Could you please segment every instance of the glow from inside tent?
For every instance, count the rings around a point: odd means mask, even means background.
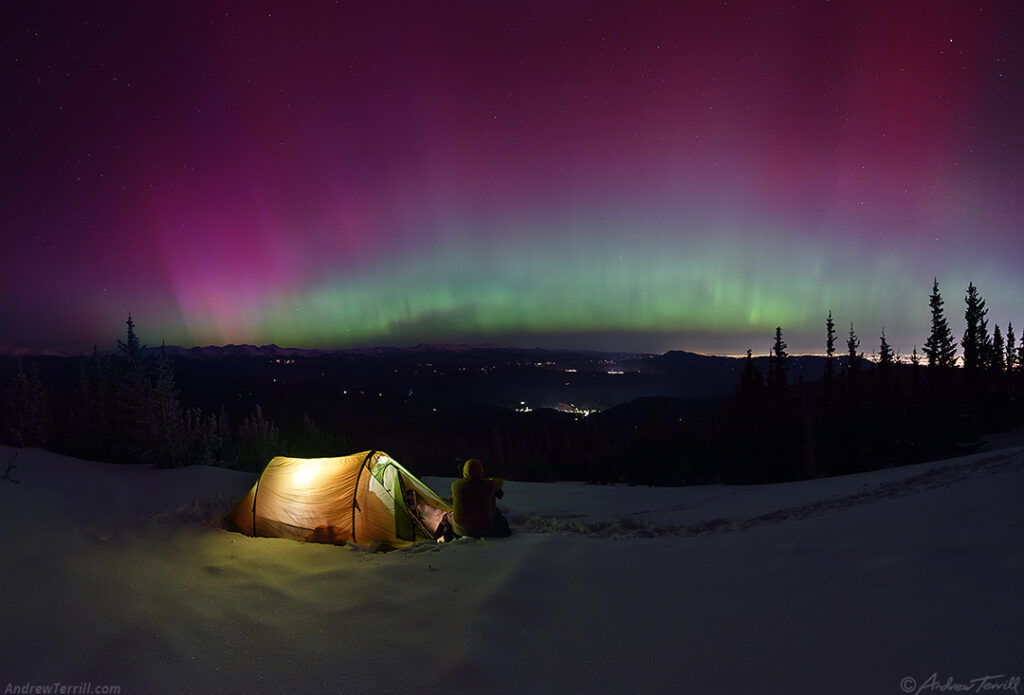
[[[321,470],[319,466],[307,463],[296,467],[292,475],[293,483],[296,487],[306,488],[311,487],[313,482]]]

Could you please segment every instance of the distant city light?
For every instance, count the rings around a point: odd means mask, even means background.
[[[560,412],[586,417],[596,412],[600,412],[596,409],[588,409],[580,407],[570,403],[559,403],[556,409]]]

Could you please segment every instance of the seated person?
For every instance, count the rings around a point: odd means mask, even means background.
[[[453,511],[451,515],[452,527],[456,535],[479,537],[506,537],[510,535],[510,529],[506,520],[496,507],[495,500],[503,495],[501,488],[503,481],[497,478],[484,478],[481,462],[477,459],[468,459],[463,468],[463,478],[452,483],[452,499]]]

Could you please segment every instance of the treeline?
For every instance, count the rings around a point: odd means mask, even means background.
[[[56,398],[52,389],[43,384],[36,363],[19,360],[3,401],[2,442],[16,447],[39,447],[83,458],[120,463],[140,463],[166,467],[200,464],[258,470],[275,455],[315,456],[323,451],[342,451],[347,444],[342,437],[325,431],[306,415],[291,438],[283,438],[277,425],[265,418],[259,405],[235,424],[223,407],[216,413],[205,413],[199,408],[182,406],[172,364],[163,348],[149,359],[135,332],[135,324],[129,314],[125,340],[119,340],[117,355],[102,355],[95,349],[83,366],[69,398]]]
[[[1000,431],[1020,422],[1024,413],[1024,345],[1011,326],[989,328],[985,303],[973,283],[967,288],[962,360],[957,357],[958,342],[949,326],[937,280],[930,296],[931,329],[920,350],[915,346],[909,355],[898,355],[881,328],[874,359],[866,356],[854,324],[841,337],[830,311],[823,319],[825,357],[820,380],[793,378],[793,363],[780,326],[765,366],[749,352],[732,399],[688,401],[671,398],[643,398],[584,418],[546,410],[522,414],[492,412],[476,418],[464,412],[441,420],[389,422],[364,428],[357,448],[381,447],[425,474],[455,475],[460,457],[478,456],[496,473],[517,480],[583,480],[592,482],[664,485],[777,482],[857,472],[951,456],[970,451],[986,432]]]
[[[724,399],[688,401],[667,397],[644,397],[586,417],[545,409],[524,413],[495,408],[480,414],[468,406],[430,419],[383,422],[362,427],[354,451],[377,446],[411,467],[419,475],[457,476],[466,457],[475,456],[482,460],[488,473],[515,480],[544,482],[562,480],[650,485],[678,485],[721,481],[716,431],[727,403]]]
[[[667,485],[776,482],[855,472],[939,458],[970,450],[986,432],[1002,430],[1020,422],[1024,413],[1024,335],[1017,336],[1012,325],[989,327],[986,303],[972,283],[965,294],[965,331],[958,342],[949,326],[937,279],[930,295],[931,329],[920,351],[897,355],[881,329],[874,359],[866,358],[853,323],[842,339],[830,311],[823,319],[825,356],[821,378],[805,381],[797,376],[780,326],[766,363],[749,352],[734,395],[727,399],[642,398],[584,418],[545,409],[525,414],[468,402],[431,409],[410,396],[339,412],[326,391],[288,391],[257,396],[283,427],[265,415],[255,399],[236,400],[218,392],[205,404],[215,412],[182,405],[170,359],[163,350],[147,351],[140,345],[131,316],[116,354],[79,359],[80,373],[52,379],[48,389],[33,361],[18,362],[3,399],[2,442],[16,446],[36,446],[92,460],[172,466],[210,464],[259,471],[273,455],[330,456],[374,448],[386,451],[422,475],[456,475],[462,461],[472,455],[484,459],[488,472],[518,480],[583,480],[592,482]],[[52,385],[75,384],[57,397]],[[331,425],[321,428],[305,410]]]
[[[965,330],[959,344],[950,328],[937,279],[930,294],[931,327],[919,353],[916,345],[908,356],[897,354],[881,328],[874,359],[866,357],[854,325],[840,337],[831,311],[823,319],[825,356],[821,379],[807,382],[792,378],[792,359],[779,326],[764,371],[749,350],[734,395],[727,401],[685,401],[669,398],[644,398],[583,419],[549,411],[510,418],[486,428],[462,428],[457,423],[416,444],[414,432],[387,446],[406,451],[412,460],[430,460],[430,450],[468,452],[490,462],[499,473],[517,480],[584,480],[592,482],[664,485],[779,482],[858,472],[956,455],[971,451],[987,432],[1001,431],[1020,423],[1024,414],[1024,336],[1016,336],[1012,324],[989,327],[985,302],[972,282],[965,291]]]
[[[750,352],[728,416],[722,423],[723,477],[728,482],[770,482],[848,473],[925,460],[969,450],[980,442],[982,434],[1005,429],[1019,422],[1024,408],[1024,340],[1018,342],[1011,322],[1004,333],[997,324],[989,333],[986,303],[972,282],[965,293],[965,331],[960,342],[963,357],[958,361],[957,344],[945,315],[944,302],[935,279],[930,296],[931,330],[919,354],[916,345],[909,356],[896,355],[882,328],[875,360],[866,359],[852,322],[846,339],[844,355],[836,349],[837,333],[831,311],[824,321],[826,358],[821,384],[792,383],[788,376],[790,359],[779,327],[764,375],[755,366]]]

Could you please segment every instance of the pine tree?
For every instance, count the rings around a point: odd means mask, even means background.
[[[124,357],[117,365],[117,374],[111,411],[112,430],[118,434],[112,442],[111,456],[116,462],[135,463],[147,457],[150,446],[150,425],[149,421],[151,384],[142,361],[144,349],[134,331],[135,325],[130,313],[126,322],[127,328],[126,341],[118,340],[118,347]]]
[[[762,375],[755,365],[752,352],[749,348],[746,353],[745,365],[740,377],[738,388],[739,395],[748,399],[756,398],[763,390],[763,379]]]
[[[780,394],[786,392],[788,385],[788,371],[790,364],[790,358],[786,350],[788,346],[782,338],[781,327],[777,327],[776,331],[775,338],[770,357],[770,371],[771,375],[770,386],[775,393]]]
[[[830,385],[834,376],[835,360],[835,348],[836,332],[831,310],[830,309],[826,321],[826,356],[825,373],[824,377],[826,386]]]
[[[966,308],[965,313],[966,327],[962,341],[964,368],[967,373],[976,372],[986,367],[989,361],[991,349],[991,340],[988,335],[985,302],[972,282],[970,282],[965,297]]]
[[[939,291],[937,278],[933,278],[933,286],[929,301],[931,312],[931,332],[923,347],[923,352],[928,357],[928,367],[955,367],[956,355],[956,344],[944,314],[943,306],[944,302]]]
[[[16,364],[16,370],[7,390],[4,406],[4,440],[15,447],[46,447],[50,442],[53,431],[53,420],[48,395],[42,383],[36,363],[29,363],[27,369],[19,358]]]
[[[138,363],[141,359],[146,346],[142,346],[134,331],[135,326],[130,311],[126,322],[127,328],[127,336],[125,341],[118,339],[117,343],[119,348],[128,358],[132,363]]]
[[[72,393],[70,415],[68,425],[70,452],[80,457],[101,460],[110,459],[109,443],[112,438],[112,412],[116,379],[110,359],[100,355],[94,344],[93,352],[80,374],[78,383]]]
[[[860,341],[855,332],[853,321],[850,325],[849,337],[847,341],[848,357],[847,369],[849,374],[854,375],[859,372],[860,362],[863,358],[863,353],[858,353],[858,349],[860,345]]]
[[[214,465],[218,463],[216,453],[221,448],[221,441],[218,435],[218,420],[213,415],[205,416],[199,408],[185,408],[183,413],[181,434],[176,459],[182,465]]]
[[[915,345],[913,348],[910,358],[911,368],[910,373],[911,377],[910,384],[911,399],[916,398],[918,391],[920,376],[920,370],[921,358]]]
[[[888,368],[894,363],[894,355],[891,347],[888,343],[886,339],[884,327],[883,327],[880,338],[879,360],[878,361],[879,366],[883,368]]]
[[[897,391],[894,387],[893,365],[897,362],[894,350],[888,342],[883,326],[880,336],[880,344],[876,359],[877,368],[874,374],[870,413],[870,428],[865,434],[866,448],[877,462],[891,460],[893,455],[891,448],[894,430],[894,398]]]
[[[324,430],[305,412],[295,442],[290,449],[290,455],[302,457],[318,457],[327,455],[331,452],[348,449],[348,442],[342,436]],[[502,452],[503,458],[507,461],[509,454],[510,442],[506,433],[498,430],[500,442],[496,449]]]
[[[1012,322],[1008,322],[1005,352],[1005,364],[1007,371],[1013,371],[1017,363],[1016,341]]]
[[[169,467],[189,464],[191,461],[182,461],[177,458],[181,451],[182,423],[182,411],[180,406],[173,368],[167,355],[165,345],[162,344],[156,364],[153,386],[149,393],[145,423],[146,452],[145,458],[159,467]]]
[[[1017,352],[1015,359],[1017,377],[1015,381],[1015,386],[1019,394],[1024,394],[1024,329],[1022,329],[1020,337],[1018,341]]]
[[[244,468],[252,470],[257,470],[268,462],[278,451],[281,447],[279,431],[276,425],[264,418],[261,407],[256,405],[253,414],[243,419],[239,427],[237,440],[239,464]]]
[[[1000,328],[997,323],[993,328],[992,346],[989,363],[990,368],[995,372],[1000,373],[1004,372],[1006,367],[1005,358],[1005,346]]]
[[[226,409],[222,406],[218,414],[216,432],[219,442],[219,449],[218,456],[223,465],[230,467],[235,467],[238,463],[237,441]]]

